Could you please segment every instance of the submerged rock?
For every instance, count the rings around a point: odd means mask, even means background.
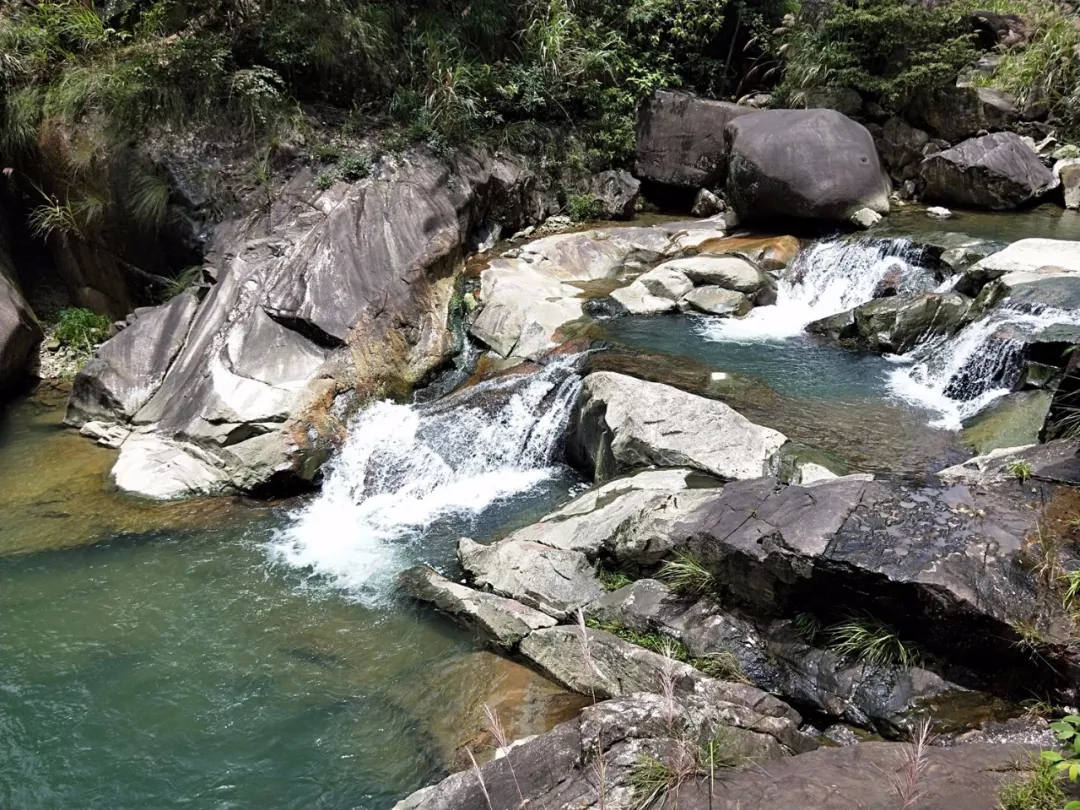
[[[795,218],[843,222],[863,207],[882,214],[889,212],[888,187],[872,137],[866,129],[840,113],[830,110],[772,110],[734,120],[724,129],[730,164],[727,182],[727,198],[743,220],[764,219],[777,215]]]
[[[1009,210],[1037,200],[1058,186],[1059,180],[1014,133],[995,133],[966,141],[952,148],[927,157],[922,163],[921,174],[925,184],[925,200],[993,210]]]
[[[568,455],[601,482],[622,473],[643,466],[680,467],[695,469],[724,480],[760,477],[786,438],[777,431],[754,424],[723,403],[690,394],[668,386],[608,372],[595,372],[585,378],[569,432]]]

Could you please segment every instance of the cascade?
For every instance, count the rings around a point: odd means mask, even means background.
[[[834,239],[819,242],[801,253],[778,283],[776,305],[756,308],[742,319],[707,319],[702,326],[703,337],[715,341],[740,341],[783,340],[803,333],[806,325],[816,320],[845,311],[872,300],[880,285],[888,284],[902,294],[934,289],[935,283],[932,273],[920,264],[924,249],[905,238],[864,240]]]
[[[367,605],[382,601],[393,576],[411,563],[410,556],[431,523],[445,518],[472,518],[497,501],[531,489],[558,472],[562,437],[580,386],[577,356],[557,359],[529,378],[509,376],[480,384],[437,403],[405,405],[385,401],[374,404],[354,418],[341,451],[331,463],[321,493],[293,516],[290,525],[272,540],[271,556],[347,589]]]
[[[894,358],[900,366],[889,374],[888,385],[894,395],[918,406],[931,408],[942,415],[931,426],[959,430],[963,422],[1009,392],[1020,378],[1027,339],[1051,326],[1062,324],[1080,325],[1080,312],[1061,310],[1043,306],[1022,308],[1007,301],[981,319],[968,325],[954,336],[931,339],[921,344],[905,356]]]

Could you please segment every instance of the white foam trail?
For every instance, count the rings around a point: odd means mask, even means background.
[[[332,463],[321,493],[294,516],[290,525],[270,543],[274,558],[325,577],[369,604],[377,604],[387,592],[392,576],[409,565],[409,549],[433,521],[449,515],[474,516],[498,500],[526,491],[552,475],[565,425],[580,386],[572,357],[552,363],[524,383],[520,378],[503,379],[469,389],[465,394],[424,407],[379,401],[357,416],[339,455]]]
[[[801,253],[778,284],[776,305],[757,307],[742,319],[708,319],[703,321],[702,334],[707,339],[715,341],[757,342],[767,340],[782,340],[802,334],[806,326],[813,321],[851,309],[872,299],[880,284],[889,279],[902,294],[932,289],[935,282],[930,272],[918,264],[920,249],[906,239],[862,241],[840,239],[820,242]]]
[[[1035,311],[1015,308],[1006,302],[983,318],[967,326],[953,337],[932,339],[918,346],[906,356],[894,359],[903,364],[888,375],[888,385],[890,392],[911,404],[938,412],[942,416],[930,423],[932,427],[959,430],[963,422],[1011,391],[1021,373],[1026,339],[1053,325],[1065,324],[1080,325],[1080,313],[1043,307]]]

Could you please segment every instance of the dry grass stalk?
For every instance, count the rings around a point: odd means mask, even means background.
[[[505,730],[498,718],[497,714],[486,702],[483,706],[487,728],[495,740],[499,749],[504,749],[507,766],[511,774],[521,807],[527,805],[523,794],[513,766],[509,750],[509,740]]]
[[[935,736],[930,732],[931,724],[929,719],[923,719],[913,732],[911,742],[905,746],[901,768],[889,776],[890,783],[900,799],[905,810],[914,806],[923,795],[919,783],[928,765],[928,750]]]

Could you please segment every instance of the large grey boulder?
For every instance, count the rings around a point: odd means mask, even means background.
[[[981,290],[980,299],[992,303],[1007,298],[1038,307],[1047,306],[1059,309],[1080,309],[1080,243],[1075,241],[1031,238],[1020,240],[982,259],[967,270],[957,282],[957,288],[968,292]]]
[[[680,308],[686,310],[693,310],[707,314],[725,317],[741,317],[747,314],[753,306],[750,300],[745,294],[717,286],[704,286],[696,288],[684,296],[680,302]]]
[[[641,182],[625,171],[609,170],[592,176],[589,181],[588,191],[593,200],[594,212],[599,219],[629,220],[633,217],[640,189]]]
[[[29,375],[32,358],[43,337],[42,330],[29,306],[23,297],[7,252],[2,232],[0,232],[0,394],[4,393]]]
[[[1019,116],[1014,99],[1006,94],[990,88],[959,87],[945,85],[919,92],[906,111],[906,118],[936,136],[953,143],[971,137],[984,130],[992,132],[1007,128],[1018,120]]]
[[[992,210],[1008,210],[1036,201],[1058,186],[1059,180],[1039,159],[1037,155],[1014,133],[994,133],[965,141],[952,148],[929,156],[922,163],[920,173],[925,185],[924,197],[927,201]]]
[[[556,619],[511,599],[478,591],[447,579],[427,566],[417,566],[402,573],[398,578],[399,587],[411,598],[427,603],[465,625],[480,631],[491,643],[511,650],[526,636],[534,630],[557,625]]]
[[[495,220],[515,228],[522,216],[535,217],[544,207],[533,199],[536,177],[506,161],[481,154],[462,154],[449,166],[433,157],[417,156],[396,169],[386,168],[364,181],[319,190],[306,170],[293,177],[268,210],[218,228],[207,261],[206,274],[215,279],[181,339],[184,301],[169,305],[170,312],[146,316],[145,329],[171,342],[150,356],[130,345],[134,338],[121,333],[116,348],[103,348],[106,362],[88,370],[79,390],[111,393],[142,380],[146,390],[126,389],[113,409],[106,395],[90,397],[103,420],[126,421],[156,434],[171,450],[139,440],[121,452],[129,469],[140,469],[141,477],[116,476],[136,493],[163,497],[188,493],[187,486],[169,492],[170,469],[164,462],[180,451],[224,473],[226,488],[247,490],[303,483],[314,475],[331,439],[341,427],[337,415],[372,397],[404,392],[445,361],[453,346],[446,315],[453,290],[453,272],[474,229]],[[177,338],[183,341],[162,379],[157,378]],[[72,419],[79,420],[80,401],[74,402]],[[146,401],[132,416],[127,412],[142,399]]]
[[[596,372],[585,377],[570,429],[567,453],[601,482],[623,472],[646,466],[677,467],[695,469],[724,480],[759,478],[786,439],[777,431],[754,424],[723,403],[690,394],[669,386],[609,372]]]
[[[765,220],[776,215],[801,219],[843,221],[863,207],[882,214],[889,212],[889,183],[883,172],[872,136],[865,128],[840,113],[830,110],[772,110],[739,118],[728,124],[724,132],[729,155],[729,169],[726,188],[728,201],[743,220]]]
[[[720,101],[711,100],[678,91],[657,90],[642,103],[637,112],[637,136],[634,174],[645,180],[689,189],[708,188],[724,183],[727,170],[727,154],[723,134],[726,124],[735,118],[758,112],[753,108]]]
[[[677,271],[685,276],[695,285],[717,286],[747,295],[758,305],[774,303],[776,286],[772,278],[754,263],[738,255],[702,255],[673,260],[658,266],[656,270],[663,268]]]
[[[95,358],[76,375],[65,418],[65,424],[78,427],[88,421],[99,418],[128,421],[144,406],[161,383],[183,345],[198,307],[198,299],[194,293],[184,292],[161,307],[137,309],[133,314],[134,319],[121,333],[100,347]]]

